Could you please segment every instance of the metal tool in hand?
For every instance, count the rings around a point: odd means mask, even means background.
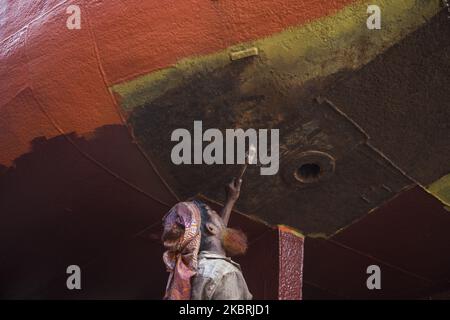
[[[254,162],[256,155],[257,150],[255,146],[252,143],[249,148],[249,150],[246,154],[245,161],[245,163],[241,168],[240,172],[238,176],[238,179],[242,179],[243,176],[249,164],[253,164],[257,162]]]

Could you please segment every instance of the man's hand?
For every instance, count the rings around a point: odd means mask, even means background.
[[[221,216],[225,226],[227,226],[230,216],[233,207],[238,198],[239,198],[241,185],[242,183],[242,179],[233,178],[233,179],[226,187],[226,202],[221,212]]]
[[[226,192],[227,202],[229,201],[236,202],[238,199],[240,194],[240,190],[242,182],[242,179],[233,178],[233,179],[226,187]]]

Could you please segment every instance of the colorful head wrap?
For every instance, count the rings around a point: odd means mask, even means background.
[[[164,298],[168,300],[189,300],[191,293],[191,278],[196,274],[197,266],[197,258],[199,250],[201,238],[200,225],[201,227],[201,215],[199,206],[192,202],[182,202],[175,205],[166,215],[163,222],[170,225],[176,222],[184,226],[185,232],[178,239],[164,242],[164,246],[168,249],[163,255],[163,259],[168,271],[170,273]]]

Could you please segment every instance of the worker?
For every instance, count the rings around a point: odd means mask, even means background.
[[[228,256],[243,255],[247,249],[247,238],[242,231],[227,227],[228,222],[234,205],[239,197],[242,180],[234,178],[227,186],[226,202],[220,215],[206,204],[198,200],[177,203],[163,218],[163,231],[162,240],[167,251],[163,254],[163,259],[169,273],[164,299],[175,300],[251,300],[252,296],[249,291],[241,270],[240,266]]]

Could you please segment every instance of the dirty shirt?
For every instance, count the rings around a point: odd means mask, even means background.
[[[198,257],[198,266],[197,273],[192,279],[192,283],[191,300],[252,300],[252,295],[249,291],[241,270],[240,266],[229,258],[222,255],[206,251],[201,251]]]

